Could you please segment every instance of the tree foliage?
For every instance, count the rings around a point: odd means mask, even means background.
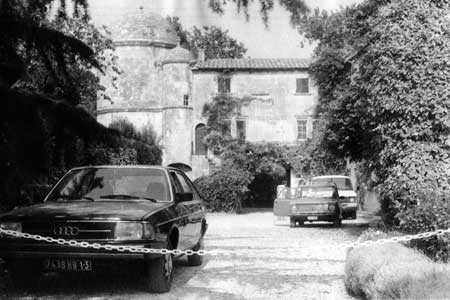
[[[4,75],[10,83],[15,83],[14,87],[33,92],[41,93],[67,102],[74,105],[82,104],[92,112],[98,96],[105,99],[110,99],[105,93],[105,88],[100,82],[99,72],[94,71],[94,67],[108,73],[112,79],[113,86],[118,72],[116,63],[117,59],[113,53],[114,48],[110,39],[106,37],[107,33],[106,28],[97,28],[88,20],[87,5],[83,1],[76,3],[74,12],[70,15],[61,1],[44,1],[36,2],[6,0],[0,11],[3,15],[0,33],[6,45],[0,44],[0,60],[5,62],[0,64],[8,69],[16,69],[17,73]],[[58,4],[55,14],[51,8],[42,7],[51,4]],[[19,26],[16,31],[8,30],[12,26]],[[18,30],[23,25],[22,30]]]
[[[84,109],[39,95],[24,93],[0,87],[0,99],[2,99],[2,108],[0,112],[0,164],[0,210],[30,203],[26,192],[31,185],[45,186],[48,193],[48,185],[54,184],[68,169],[76,166],[85,165],[122,163],[128,161],[143,164],[160,164],[162,152],[158,145],[145,143],[129,138],[125,138],[116,130],[106,128],[100,124]],[[135,154],[130,156],[128,149],[132,149]]]
[[[290,20],[293,25],[299,24],[299,22],[310,10],[305,1],[303,0],[279,0],[278,2],[280,6],[286,9],[290,14]],[[224,14],[224,6],[230,4],[235,5],[239,13],[242,11],[248,19],[250,16],[248,8],[255,0],[208,0],[209,7],[215,12],[220,14]],[[273,10],[275,2],[274,0],[258,0],[255,2],[258,2],[260,7],[260,14],[263,21],[267,26],[270,12]]]
[[[69,61],[81,60],[91,67],[101,69],[101,66],[96,58],[93,50],[77,38],[49,26],[48,21],[51,4],[58,2],[57,17],[61,19],[70,19],[64,0],[56,1],[52,0],[34,1],[2,0],[0,10],[0,84],[8,86],[14,84],[21,75],[29,63],[26,59],[33,53],[40,57],[46,69],[55,81],[61,81],[70,79],[67,67]],[[88,18],[87,7],[87,0],[76,0],[73,4],[74,9],[72,15],[87,22]]]
[[[422,205],[423,201],[441,205],[440,198],[431,194],[443,195],[450,190],[450,150],[448,140],[450,129],[448,114],[450,107],[449,71],[450,51],[450,20],[448,16],[450,5],[447,1],[402,0],[394,1],[366,1],[331,15],[317,14],[306,22],[310,38],[319,38],[319,45],[316,50],[317,60],[313,67],[313,71],[319,85],[321,95],[319,109],[327,115],[328,123],[324,142],[330,151],[341,157],[348,156],[356,160],[364,160],[380,185],[383,208],[387,222],[412,231],[423,231],[428,225],[439,226],[434,220],[423,218],[420,226],[411,216],[423,216],[430,205]]]
[[[189,31],[184,29],[178,17],[168,17],[168,19],[174,27],[180,39],[180,45],[189,50],[196,56],[198,56],[200,50],[204,51],[205,59],[224,58],[241,58],[246,54],[247,49],[243,43],[236,40],[229,35],[228,30],[222,30],[221,28],[214,26],[209,27],[205,26],[199,28],[195,26]]]

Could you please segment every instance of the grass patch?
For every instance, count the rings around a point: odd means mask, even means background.
[[[347,254],[345,270],[345,285],[350,294],[370,299],[450,299],[450,268],[445,264],[436,263],[417,251],[406,247],[398,243],[387,244],[350,249]],[[385,238],[394,235],[399,235],[395,233],[388,234],[374,231],[362,235],[364,239],[372,239]]]

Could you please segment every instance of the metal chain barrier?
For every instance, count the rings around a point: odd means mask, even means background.
[[[18,238],[22,238],[75,247],[109,250],[109,251],[128,252],[134,253],[153,254],[194,255],[198,255],[202,256],[207,255],[233,255],[240,251],[232,250],[223,250],[219,249],[211,250],[205,250],[201,249],[196,251],[192,250],[164,249],[158,249],[129,246],[94,243],[82,242],[74,240],[66,240],[61,238],[43,237],[43,236],[2,229],[0,227],[0,233]],[[389,238],[385,238],[376,240],[358,241],[340,244],[332,247],[335,248],[344,248],[344,249],[378,245],[382,244],[406,242],[411,240],[428,238],[434,236],[438,236],[450,233],[450,228],[448,229],[441,229],[429,232],[421,233],[413,235],[407,235]],[[267,252],[267,250],[256,251],[251,249],[246,249],[245,252]],[[301,248],[303,251],[305,248]]]

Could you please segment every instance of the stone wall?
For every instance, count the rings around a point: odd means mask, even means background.
[[[241,98],[251,98],[250,103],[242,108],[242,120],[246,120],[246,140],[253,142],[272,142],[295,143],[297,139],[297,118],[309,119],[308,130],[311,131],[311,120],[317,102],[318,92],[314,83],[310,78],[310,92],[306,94],[296,94],[296,78],[308,78],[308,71],[265,71],[263,72],[238,72],[228,75],[231,79],[231,95]],[[221,74],[216,72],[193,71],[193,93],[194,123],[205,122],[202,116],[202,110],[205,103],[210,102],[217,93],[217,80]],[[232,134],[237,130],[232,126]]]

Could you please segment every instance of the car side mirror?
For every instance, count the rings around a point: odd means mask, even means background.
[[[175,202],[178,203],[190,201],[194,200],[193,199],[193,193],[188,192],[186,193],[176,193],[175,196]]]

